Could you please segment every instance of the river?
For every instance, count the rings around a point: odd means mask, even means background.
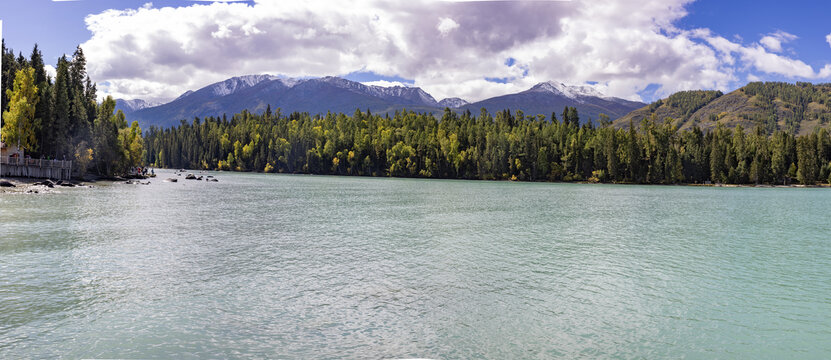
[[[733,188],[559,184],[313,176],[210,172],[219,182],[191,181],[161,182],[173,172],[162,170],[150,185],[100,184],[93,188],[60,189],[53,194],[0,194],[0,358],[413,358],[827,358],[831,352],[831,197],[829,189]]]

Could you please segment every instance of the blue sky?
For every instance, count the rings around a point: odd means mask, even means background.
[[[828,20],[831,9],[831,1],[817,0],[796,1],[766,0],[708,0],[694,2],[686,8],[690,13],[678,23],[679,27],[688,29],[705,27],[725,36],[738,36],[747,41],[754,41],[767,34],[780,30],[799,36],[785,47],[805,62],[816,67],[822,67],[831,60],[831,47],[826,40],[826,36],[831,33],[831,24]]]
[[[7,46],[28,56],[31,52],[33,45],[37,43],[47,59],[51,59],[53,64],[63,53],[71,56],[76,46],[89,39],[92,34],[86,27],[84,20],[87,15],[113,8],[138,8],[151,1],[156,7],[173,6],[185,6],[192,5],[194,1],[170,0],[158,0],[154,1],[142,0],[91,0],[69,1],[35,0],[2,0],[0,4],[0,17],[4,24],[3,34]]]
[[[0,17],[7,46],[28,55],[36,41],[50,64],[82,43],[88,59],[90,76],[100,84],[101,93],[126,98],[140,98],[163,101],[185,91],[233,76],[255,73],[269,73],[300,77],[338,75],[357,81],[384,85],[420,86],[438,98],[457,96],[473,101],[529,88],[535,83],[550,80],[576,84],[589,83],[610,95],[650,101],[679,90],[708,87],[731,91],[751,80],[831,82],[831,24],[826,19],[831,10],[830,1],[660,0],[459,2],[419,0],[408,6],[404,2],[315,0],[303,3],[274,0],[261,0],[232,3],[174,0],[118,0],[53,1],[49,0],[5,0],[0,3]]]

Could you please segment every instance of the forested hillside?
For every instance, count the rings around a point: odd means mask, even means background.
[[[825,84],[766,82],[755,82],[728,94],[714,91],[690,91],[680,92],[635,111],[615,121],[617,127],[627,127],[630,120],[636,125],[645,118],[661,123],[669,119],[681,129],[688,129],[695,125],[705,129],[714,129],[719,122],[731,128],[741,125],[746,129],[761,127],[768,135],[778,130],[793,134],[808,135],[818,128],[831,126],[831,84]]]
[[[769,136],[761,126],[748,133],[740,126],[733,130],[721,124],[706,132],[695,126],[681,132],[670,122],[658,124],[647,118],[636,127],[614,128],[606,116],[601,118],[600,126],[580,125],[576,108],[565,109],[559,120],[502,111],[492,115],[483,110],[478,116],[446,110],[440,120],[428,114],[401,111],[390,117],[356,111],[353,116],[332,113],[322,116],[294,113],[287,116],[267,111],[263,114],[241,113],[228,118],[195,119],[192,123],[182,121],[179,127],[165,129],[151,128],[146,132],[147,163],[162,167],[321,174],[473,179],[510,179],[532,181],[589,181],[663,184],[715,182],[747,184],[754,183],[782,184],[796,181],[807,185],[831,180],[831,141],[827,131],[821,130],[802,137],[778,130]]]
[[[3,87],[1,108],[3,112],[3,141],[11,145],[20,144],[28,156],[56,159],[75,160],[74,168],[82,173],[89,167],[95,172],[102,175],[122,174],[130,167],[140,164],[143,150],[142,131],[135,122],[129,128],[123,112],[114,113],[115,101],[109,98],[98,105],[95,85],[86,74],[86,61],[82,49],[78,47],[70,60],[65,55],[57,61],[55,79],[47,75],[41,51],[35,46],[29,59],[21,54],[15,56],[13,50],[6,48],[3,41],[2,51]]]

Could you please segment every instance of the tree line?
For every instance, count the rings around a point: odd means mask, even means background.
[[[282,114],[269,108],[261,115],[244,111],[236,115],[181,121],[179,126],[165,129],[150,127],[145,134],[145,162],[158,167],[344,175],[537,181],[581,181],[655,184],[700,183],[767,184],[831,182],[831,140],[825,128],[803,137],[780,131],[770,134],[762,127],[747,131],[739,126],[732,129],[720,124],[710,132],[696,127],[681,132],[671,121],[656,121],[654,116],[626,129],[613,127],[607,116],[602,116],[598,124],[580,124],[576,108],[567,108],[558,116],[525,116],[522,111],[500,111],[493,115],[484,110],[476,116],[470,112],[458,113],[446,109],[440,117],[403,110],[391,115],[376,115],[358,110],[351,116],[330,113],[314,116],[304,113]]]
[[[102,175],[124,174],[130,167],[141,164],[144,149],[142,132],[136,121],[129,128],[125,116],[121,111],[114,113],[115,101],[109,97],[98,104],[96,86],[86,74],[86,60],[82,49],[78,46],[70,59],[65,54],[57,62],[54,80],[46,71],[42,53],[36,44],[28,58],[21,53],[16,57],[13,50],[7,49],[3,40],[2,49],[2,94],[0,102],[0,109],[3,113],[2,141],[10,145],[20,145],[30,156],[64,160],[74,160],[81,175],[88,169]]]
[[[681,114],[682,120],[686,120],[695,112],[717,98],[723,95],[722,91],[700,90],[692,90],[690,91],[683,91],[677,92],[671,95],[666,99],[660,99],[649,105],[650,112],[654,112],[659,107],[665,104],[669,107],[677,109]]]

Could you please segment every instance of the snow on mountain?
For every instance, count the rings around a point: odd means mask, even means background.
[[[399,86],[391,87],[372,86],[371,89],[373,94],[381,98],[390,100],[395,99],[405,99],[428,106],[437,106],[438,102],[429,94],[419,88],[403,87]]]
[[[606,96],[590,85],[567,85],[560,82],[549,81],[540,83],[525,92],[549,92],[558,95],[560,95],[579,102],[584,101],[580,98],[591,97],[603,98]]]
[[[187,91],[172,101],[175,101],[183,98],[189,95],[194,93],[194,91],[193,90],[189,90]]]
[[[327,76],[329,77],[320,78],[319,80],[341,88],[348,89],[360,93],[377,97],[386,100],[396,100],[405,99],[415,104],[430,106],[438,106],[438,102],[429,94],[425,92],[420,88],[416,87],[394,86],[387,87],[376,85],[368,85],[336,77]]]
[[[147,108],[159,105],[158,103],[149,102],[142,99],[134,99],[130,100],[118,99],[116,101],[116,106],[115,110],[122,110],[126,114],[130,113]]]
[[[215,96],[224,96],[232,94],[246,88],[251,87],[264,81],[281,79],[279,77],[268,75],[248,75],[244,76],[234,77],[224,81],[215,84],[210,87]]]
[[[468,105],[470,103],[462,99],[457,97],[452,97],[454,98],[447,98],[440,101],[438,103],[439,106],[452,109],[457,108]]]
[[[272,109],[280,108],[282,113],[305,112],[312,114],[324,114],[328,112],[350,114],[357,109],[370,110],[374,113],[388,113],[404,109],[420,112],[442,111],[446,108],[477,113],[483,108],[493,113],[507,109],[522,110],[527,114],[541,114],[548,115],[567,106],[576,106],[580,112],[581,119],[596,119],[602,112],[615,119],[645,105],[614,98],[607,98],[594,87],[589,85],[571,86],[558,82],[545,82],[519,93],[505,95],[483,100],[472,104],[460,98],[448,98],[438,101],[420,88],[391,83],[377,83],[365,84],[337,77],[307,78],[293,78],[269,75],[248,75],[231,78],[194,91],[189,91],[169,103],[157,106],[137,101],[129,103],[119,100],[119,104],[125,109],[134,109],[130,117],[139,121],[143,127],[154,125],[162,127],[177,125],[181,120],[237,113],[245,109],[253,113],[261,113],[270,105]]]

